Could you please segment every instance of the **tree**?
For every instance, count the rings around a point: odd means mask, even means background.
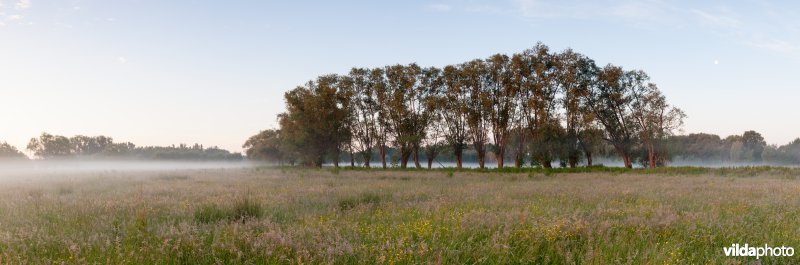
[[[0,142],[0,160],[21,159],[27,159],[27,156],[25,155],[21,152],[15,147],[11,145],[6,142],[2,142],[1,144]]]
[[[590,87],[594,84],[597,73],[597,68],[594,61],[583,55],[569,49],[556,56],[556,82],[563,96],[560,101],[564,111],[565,138],[564,144],[567,161],[570,167],[576,167],[582,153],[586,156],[587,164],[591,166],[591,156],[596,137],[594,116],[586,100]]]
[[[341,99],[339,105],[345,112],[345,117],[343,121],[343,128],[346,134],[347,140],[342,142],[338,148],[337,153],[339,155],[341,150],[346,150],[350,160],[350,166],[355,167],[355,152],[356,154],[355,140],[353,139],[354,131],[358,122],[358,117],[354,107],[357,103],[357,99],[355,98],[356,92],[354,86],[354,80],[349,76],[338,76],[338,79],[336,83],[337,93]],[[338,168],[338,157],[334,163]]]
[[[481,59],[476,59],[462,65],[461,69],[463,86],[468,94],[466,102],[467,124],[469,129],[472,142],[477,155],[478,163],[480,168],[485,168],[486,145],[488,141],[488,134],[489,124],[488,120],[489,112],[489,99],[485,90],[487,71],[486,65]]]
[[[354,121],[352,125],[353,138],[357,143],[358,151],[362,157],[365,167],[369,168],[374,146],[379,143],[379,129],[381,128],[380,121],[380,107],[375,90],[378,85],[372,77],[369,69],[361,68],[352,68],[348,76],[352,81],[353,95],[352,112],[354,116]]]
[[[72,145],[68,137],[57,135],[53,135],[43,132],[39,138],[32,138],[27,145],[28,150],[34,153],[35,156],[42,158],[48,158],[67,157],[72,155]]]
[[[386,157],[387,146],[386,144],[389,138],[390,131],[389,114],[392,111],[388,103],[389,97],[386,85],[385,72],[383,68],[373,68],[369,74],[369,85],[372,86],[374,97],[377,102],[377,120],[375,121],[376,135],[376,144],[379,150],[379,155],[383,169],[387,168]]]
[[[387,102],[389,108],[388,119],[395,144],[400,150],[400,160],[402,169],[407,167],[407,162],[412,156],[416,167],[421,168],[418,156],[421,142],[424,138],[427,127],[436,108],[432,103],[432,96],[439,92],[441,80],[439,76],[439,70],[435,68],[422,69],[417,64],[411,64],[407,66],[397,65],[386,67],[387,92],[389,96]]]
[[[597,120],[602,124],[605,131],[605,139],[612,145],[623,160],[625,167],[632,168],[631,158],[632,150],[637,143],[640,129],[633,115],[632,103],[633,99],[632,93],[645,84],[646,74],[640,71],[625,71],[620,67],[608,65],[598,72],[596,85],[592,86],[587,97],[587,103],[591,108]]]
[[[558,159],[562,162],[566,162],[566,159],[562,159],[566,156],[565,151],[568,148],[565,148],[565,130],[556,122],[538,124],[535,133],[530,136],[531,148],[530,147],[531,158],[537,163],[543,167],[548,168],[552,168],[552,161]]]
[[[427,168],[431,169],[434,160],[444,148],[446,145],[446,139],[444,139],[446,131],[446,125],[444,121],[444,114],[442,108],[437,108],[437,110],[431,118],[431,122],[428,128],[425,139],[423,141],[423,148],[427,161]],[[443,97],[440,96],[435,99],[437,100],[436,104],[442,107],[443,101]]]
[[[456,168],[462,168],[463,158],[463,152],[466,147],[466,143],[469,136],[468,125],[468,110],[467,103],[469,95],[462,81],[462,76],[461,69],[457,66],[448,65],[443,70],[443,81],[445,89],[441,104],[442,116],[445,129],[444,136],[446,142],[450,145],[453,150],[453,154],[456,160]]]
[[[250,137],[241,147],[245,149],[245,153],[249,159],[257,160],[261,160],[278,163],[288,162],[292,163],[293,160],[290,154],[284,151],[285,147],[281,137],[281,130],[269,129],[268,130],[264,130],[255,135]]]
[[[419,169],[419,160],[418,156],[421,144],[428,160],[427,167],[431,168],[433,160],[438,154],[442,147],[441,140],[442,135],[441,112],[442,95],[444,94],[444,82],[441,69],[430,67],[422,70],[420,78],[419,94],[421,107],[417,112],[418,119],[416,128],[418,136],[420,134],[420,142],[415,145],[413,153],[415,163]]]
[[[752,161],[760,164],[763,160],[762,155],[764,150],[766,146],[766,143],[764,139],[761,134],[755,131],[751,130],[743,133],[742,138],[742,143],[744,148],[752,152]]]
[[[337,89],[338,76],[332,75],[326,75],[286,93],[285,98],[287,106],[287,111],[279,115],[279,122],[281,130],[285,135],[286,142],[290,149],[296,150],[304,164],[311,166],[320,167],[328,156],[337,167],[340,157],[341,146],[350,141],[347,117],[349,113],[348,94]]]
[[[77,135],[70,138],[69,139],[71,147],[71,154],[79,156],[89,156],[101,154],[105,150],[110,147],[111,144],[113,144],[113,139],[110,137],[102,136],[98,136],[92,137],[80,135]]]
[[[513,86],[510,68],[510,58],[502,54],[495,54],[486,61],[488,73],[487,80],[487,85],[484,92],[488,106],[485,107],[491,128],[492,136],[494,141],[493,150],[497,159],[498,168],[503,168],[504,164],[504,158],[509,135],[509,131],[516,108],[515,101],[518,86]]]
[[[388,97],[387,104],[388,107],[387,114],[391,132],[394,139],[394,143],[400,150],[400,158],[401,168],[406,168],[409,157],[410,159],[413,143],[416,141],[414,133],[414,124],[415,117],[412,117],[412,105],[415,97],[413,88],[416,82],[417,72],[422,70],[416,65],[405,66],[399,65],[387,66],[385,71],[386,79],[386,85]]]
[[[555,59],[549,52],[549,48],[543,44],[539,43],[533,48],[525,51],[520,55],[514,71],[519,77],[520,87],[519,94],[521,102],[521,123],[525,125],[528,131],[528,137],[531,141],[530,145],[532,154],[536,154],[536,158],[543,167],[550,168],[552,159],[557,156],[554,143],[542,142],[551,139],[556,139],[560,135],[549,135],[560,131],[556,116],[558,85],[554,82],[555,74]]]
[[[529,78],[531,70],[531,65],[528,61],[527,57],[522,54],[514,54],[511,58],[509,68],[509,84],[516,93],[515,101],[514,105],[515,109],[512,113],[509,138],[511,143],[508,148],[513,150],[515,167],[520,168],[523,163],[528,135],[532,132],[529,122],[529,111],[528,107],[529,99],[532,96],[529,87]]]
[[[593,166],[593,155],[603,144],[603,132],[601,129],[593,127],[589,127],[582,130],[578,133],[578,137],[579,141],[578,144],[586,159],[586,165],[590,167]]]
[[[666,101],[666,99],[654,84],[650,83],[644,86],[634,86],[634,91],[632,91],[632,114],[639,130],[639,138],[644,146],[647,154],[648,166],[651,168],[655,168],[657,164],[657,160],[666,161],[666,157],[658,157],[658,154],[665,154],[662,146],[664,141],[683,125],[683,120],[686,116],[684,112],[678,108],[670,106]]]

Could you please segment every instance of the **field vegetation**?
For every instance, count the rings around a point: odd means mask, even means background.
[[[379,170],[274,168],[56,174],[0,179],[0,264],[263,264],[267,263],[400,264],[430,263],[439,264],[489,263],[576,264],[797,264],[797,257],[725,258],[722,248],[737,243],[800,246],[800,169],[763,167],[727,169],[685,168],[625,169],[596,167],[583,169],[426,170]]]

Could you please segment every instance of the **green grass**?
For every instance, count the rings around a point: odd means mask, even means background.
[[[600,168],[570,169],[436,170],[398,170],[263,168],[255,170],[209,170],[180,172],[181,178],[166,178],[156,173],[110,173],[5,179],[0,182],[0,264],[299,264],[416,264],[420,263],[473,264],[798,264],[800,257],[761,258],[725,257],[722,248],[733,243],[784,245],[800,249],[800,170],[789,168],[759,167],[715,169],[696,168],[624,169]]]

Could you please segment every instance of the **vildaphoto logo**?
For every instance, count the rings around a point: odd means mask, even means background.
[[[761,257],[768,256],[779,257],[783,256],[790,257],[794,255],[794,249],[791,247],[782,246],[778,247],[770,247],[766,244],[757,247],[746,244],[742,246],[738,244],[732,244],[731,247],[723,247],[726,256],[732,256],[736,257],[740,256],[745,257],[756,257],[757,260]]]

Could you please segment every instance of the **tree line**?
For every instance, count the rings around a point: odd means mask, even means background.
[[[36,157],[43,159],[69,159],[80,158],[84,159],[103,158],[138,159],[163,160],[242,160],[243,156],[239,153],[233,153],[215,146],[211,147],[205,147],[199,144],[190,145],[182,144],[163,147],[159,146],[138,146],[129,142],[114,142],[113,138],[106,136],[90,136],[78,135],[71,137],[43,133],[38,137],[31,139],[26,148]],[[0,145],[0,158],[28,159],[25,155],[14,147],[4,142]]]
[[[686,116],[680,109],[671,105],[646,73],[640,70],[627,70],[615,65],[598,66],[591,58],[570,49],[556,53],[540,42],[531,48],[511,55],[501,54],[443,67],[422,67],[414,63],[373,68],[353,68],[345,75],[323,75],[285,93],[286,111],[278,115],[279,129],[264,131],[250,138],[244,145],[248,157],[267,159],[320,167],[326,161],[338,166],[340,162],[349,158],[351,166],[357,161],[370,168],[376,155],[382,167],[387,167],[387,150],[396,150],[399,166],[405,168],[411,161],[417,169],[422,167],[421,157],[426,158],[428,169],[436,157],[446,150],[455,158],[456,167],[462,167],[464,150],[474,149],[479,167],[485,168],[487,154],[491,154],[502,168],[509,158],[517,168],[522,166],[528,161],[549,169],[555,160],[574,168],[582,161],[591,166],[593,153],[603,144],[611,145],[627,167],[632,167],[636,153],[643,149],[649,168],[663,164],[666,140],[680,129]]]
[[[723,138],[717,135],[701,133],[672,136],[668,141],[669,153],[677,160],[690,161],[695,163],[712,164],[758,164],[783,165],[800,165],[800,137],[784,145],[768,145],[760,133],[751,130],[739,135],[733,135]]]

